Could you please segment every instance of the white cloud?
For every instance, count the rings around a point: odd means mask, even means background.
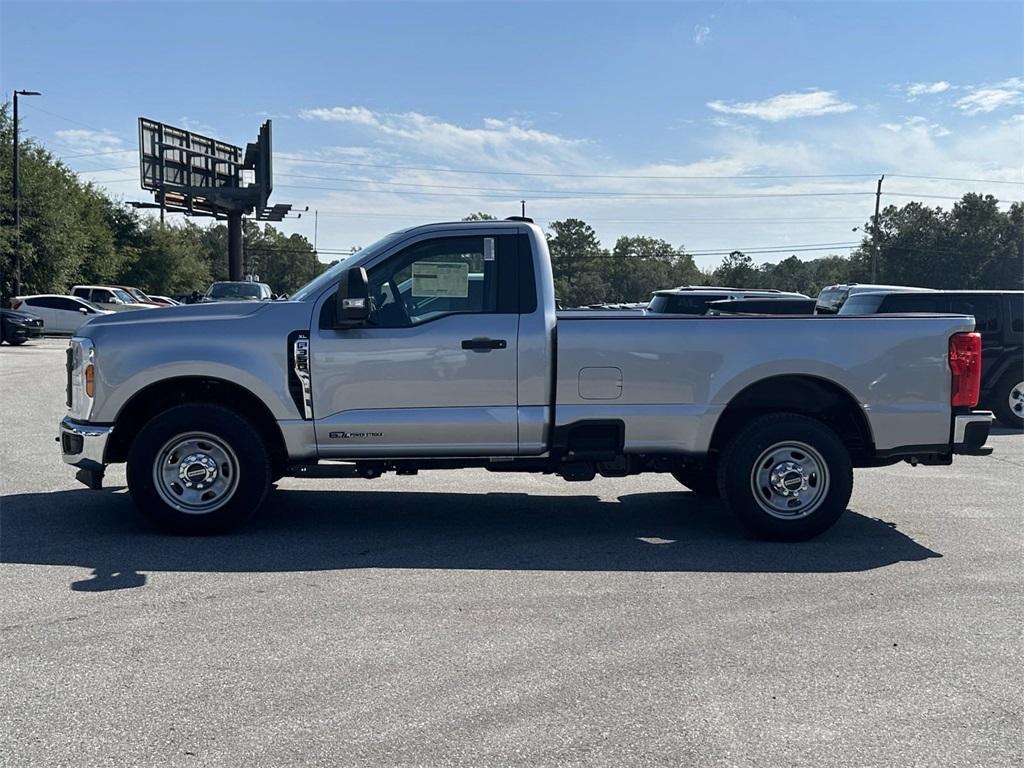
[[[970,87],[967,94],[956,102],[956,106],[967,114],[972,115],[991,112],[999,108],[1024,103],[1024,78],[1015,77],[996,83]]]
[[[712,36],[711,28],[708,26],[699,24],[694,26],[694,32],[693,41],[695,45],[702,46],[711,40]]]
[[[379,112],[360,106],[305,109],[299,115],[302,119],[347,124],[370,130],[379,140],[399,147],[405,151],[455,161],[461,164],[476,164],[488,167],[507,167],[512,170],[528,167],[564,165],[576,161],[579,149],[588,142],[539,130],[515,119],[484,118],[480,127],[466,127],[417,112]]]
[[[908,132],[914,132],[934,137],[941,137],[950,135],[950,131],[937,123],[933,123],[924,117],[920,116],[914,116],[905,119],[902,123],[882,123],[880,127],[893,133]]]
[[[379,122],[375,113],[368,109],[360,106],[350,107],[340,107],[320,108],[302,110],[299,115],[302,119],[349,123],[353,123],[362,125],[377,126]]]
[[[55,134],[59,140],[77,153],[104,152],[121,149],[123,145],[123,140],[110,130],[73,129],[57,130]]]
[[[905,86],[906,93],[912,100],[923,95],[932,95],[942,93],[950,89],[952,85],[945,81],[936,81],[931,83],[923,82],[911,83]]]
[[[841,101],[835,91],[811,90],[804,92],[795,92],[780,94],[762,101],[742,102],[727,102],[718,100],[707,103],[709,107],[716,112],[753,117],[771,122],[776,122],[789,119],[850,112],[856,109],[855,105]]]

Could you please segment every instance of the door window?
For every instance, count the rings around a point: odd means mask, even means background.
[[[93,289],[91,299],[93,302],[108,303],[113,303],[113,294],[109,291],[105,290]]]
[[[89,289],[85,288],[76,288],[72,291],[72,295],[82,298],[87,299],[89,298]]]
[[[1011,333],[1014,337],[1019,338],[1024,334],[1024,295],[1017,293],[1007,295],[1010,320],[1010,327]]]
[[[470,236],[433,239],[409,246],[371,269],[368,274],[371,309],[368,325],[389,328],[417,325],[450,314],[516,313],[518,300],[515,265],[515,236]]]
[[[28,306],[46,309],[57,309],[61,308],[57,297],[39,297],[24,301]]]

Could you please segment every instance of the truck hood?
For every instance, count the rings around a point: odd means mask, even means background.
[[[94,317],[85,324],[80,334],[87,330],[110,326],[147,326],[156,324],[179,323],[201,321],[236,320],[249,316],[266,309],[271,302],[219,302],[213,303],[186,305],[149,309],[138,311],[114,313]]]

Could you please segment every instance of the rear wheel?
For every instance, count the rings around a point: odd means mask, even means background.
[[[1024,427],[1024,378],[1020,370],[1011,370],[1001,377],[992,391],[992,409],[999,421],[1006,426],[1017,429]]]
[[[829,529],[845,511],[852,491],[852,463],[847,449],[833,431],[817,420],[796,414],[777,414],[757,418],[733,438],[722,455],[718,479],[723,499],[742,524],[759,537],[776,540],[797,541],[809,539]]]
[[[204,534],[223,532],[240,525],[262,504],[271,483],[271,463],[265,443],[257,430],[235,412],[217,405],[198,404],[177,406],[161,413],[146,424],[134,440],[127,459],[127,476],[130,493],[138,508],[161,528],[177,533]]]

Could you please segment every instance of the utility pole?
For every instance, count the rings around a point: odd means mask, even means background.
[[[228,251],[229,281],[243,281],[243,239],[242,212],[238,210],[228,211]]]
[[[877,265],[879,246],[879,212],[882,183],[885,177],[884,174],[878,179],[876,193],[875,206],[872,227],[872,283],[877,283]]]
[[[21,292],[21,259],[20,236],[20,199],[19,176],[19,135],[18,96],[32,96],[41,95],[38,91],[16,90],[13,93],[13,147],[12,170],[12,195],[14,203],[15,251],[15,260],[14,279],[12,289],[15,296]]]

